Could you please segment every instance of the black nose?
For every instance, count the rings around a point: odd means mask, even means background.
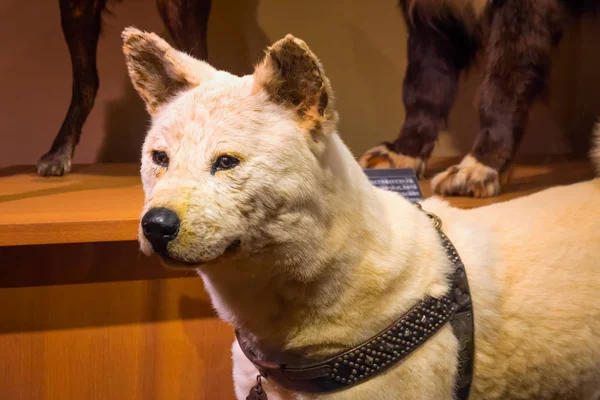
[[[167,254],[167,246],[169,242],[176,238],[180,225],[180,220],[175,212],[167,208],[152,208],[143,217],[141,222],[143,231],[145,236],[151,244],[155,252],[161,254]]]

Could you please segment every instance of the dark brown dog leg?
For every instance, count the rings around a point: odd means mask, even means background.
[[[460,164],[452,167],[434,178],[432,185],[436,193],[448,195],[465,195],[477,197],[486,197],[498,195],[500,188],[499,176],[508,169],[522,139],[526,127],[530,106],[544,92],[551,66],[551,52],[554,45],[559,41],[563,26],[564,10],[557,0],[504,0],[492,8],[490,36],[486,48],[486,58],[482,83],[479,89],[479,104],[480,130],[470,154],[466,156]]]
[[[477,42],[474,36],[465,26],[462,21],[455,17],[449,12],[429,18],[418,10],[414,10],[410,18],[408,14],[409,1],[402,1],[405,20],[409,29],[408,48],[408,64],[403,83],[403,100],[406,112],[406,120],[396,141],[378,146],[368,151],[359,159],[359,163],[365,168],[381,167],[386,168],[413,168],[420,177],[424,173],[425,165],[432,152],[440,130],[446,127],[449,113],[454,103],[457,90],[460,72],[472,62],[477,49]]]
[[[66,116],[49,152],[44,155],[37,163],[37,173],[42,176],[58,176],[66,174],[70,171],[72,158],[75,148],[79,141],[82,127],[93,106],[99,85],[99,81],[96,68],[96,50],[101,27],[101,17],[107,0],[60,0],[61,23],[64,37],[66,41],[71,59],[73,80],[71,102]]]
[[[175,47],[187,52],[200,59],[206,60],[208,55],[207,42],[207,32],[208,20],[211,8],[211,0],[157,0],[158,7],[162,20],[174,42]]]

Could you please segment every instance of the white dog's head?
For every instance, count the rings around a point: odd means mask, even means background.
[[[289,35],[268,48],[264,59],[250,76],[238,77],[215,69],[209,65],[174,49],[154,34],[128,28],[123,33],[125,57],[132,83],[144,101],[153,121],[143,147],[141,174],[146,198],[139,238],[144,254],[159,253],[171,264],[181,266],[196,266],[226,257],[241,258],[268,248],[271,252],[288,246],[309,245],[325,231],[328,219],[323,204],[328,196],[325,169],[320,160],[328,136],[335,132],[337,119],[333,106],[331,89],[320,62],[303,41]]]

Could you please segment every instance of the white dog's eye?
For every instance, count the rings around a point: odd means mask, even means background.
[[[233,156],[227,155],[220,155],[217,159],[213,164],[211,169],[211,173],[214,174],[218,171],[231,169],[232,168],[239,164],[239,160]]]
[[[162,167],[168,167],[169,162],[169,158],[165,151],[158,151],[154,150],[152,153],[152,159],[154,163]]]

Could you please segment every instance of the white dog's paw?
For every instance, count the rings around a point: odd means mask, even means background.
[[[361,156],[358,161],[361,167],[373,169],[390,168],[409,168],[414,170],[418,178],[422,179],[424,175],[426,167],[426,162],[420,158],[415,158],[391,151],[384,143],[370,149]]]
[[[500,181],[499,172],[479,162],[472,155],[467,155],[460,164],[450,167],[443,172],[435,176],[432,180],[432,188],[435,193],[440,195],[455,196],[467,196],[483,198],[497,196],[500,191]]]

